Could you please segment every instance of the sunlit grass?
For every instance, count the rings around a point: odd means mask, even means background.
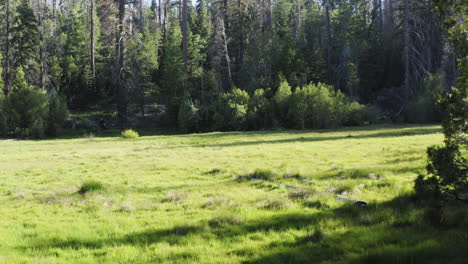
[[[149,135],[143,131],[140,137],[132,140],[122,140],[117,132],[112,136],[95,135],[91,140],[87,137],[37,141],[0,140],[0,263],[285,263],[386,263],[436,263],[440,260],[463,263],[468,235],[466,224],[467,212],[460,209],[447,209],[447,223],[441,227],[432,225],[426,212],[408,194],[412,189],[412,181],[426,165],[425,151],[428,145],[441,143],[443,139],[439,126],[378,126],[360,128],[320,131],[295,131],[215,133],[192,135]],[[335,194],[369,202],[368,208],[360,208],[335,200]],[[98,183],[102,186],[81,196],[80,191],[86,183]],[[250,177],[265,179],[274,182],[250,181]],[[285,185],[300,188],[289,190]]]

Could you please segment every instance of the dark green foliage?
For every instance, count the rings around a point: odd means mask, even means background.
[[[290,98],[292,94],[291,88],[288,82],[285,80],[281,78],[282,79],[280,84],[275,94],[273,99],[275,108],[274,107],[276,116],[279,120],[278,120],[281,124],[282,125],[286,125],[288,120],[287,116],[288,116]]]
[[[468,161],[462,152],[466,150],[468,143],[468,55],[468,41],[466,37],[466,25],[457,23],[459,16],[466,13],[468,5],[462,1],[436,1],[434,4],[445,23],[445,27],[449,32],[451,41],[460,51],[461,59],[459,60],[460,76],[457,81],[458,83],[458,88],[454,87],[448,95],[439,100],[438,104],[444,112],[443,127],[445,138],[445,146],[433,146],[427,149],[428,156],[427,175],[420,175],[415,182],[415,189],[418,194],[422,196],[426,196],[431,195],[437,198],[455,199],[468,203]]]
[[[245,124],[247,119],[247,113],[250,100],[250,97],[247,92],[237,88],[234,88],[233,90],[221,96],[218,101],[216,107],[216,112],[214,118],[214,128],[217,130],[241,130],[245,128]]]
[[[343,109],[345,109],[343,121],[343,125],[348,126],[359,126],[366,125],[378,122],[379,116],[380,116],[380,112],[378,108],[374,106],[363,105],[356,102],[351,102]]]
[[[20,66],[17,70],[11,93],[9,95],[5,100],[4,105],[4,113],[6,121],[8,133],[13,136],[24,137],[43,137],[47,126],[48,110],[49,112],[48,98],[44,91],[37,90],[27,84],[22,68]]]
[[[65,98],[55,93],[51,93],[49,96],[49,108],[48,118],[47,120],[48,122],[47,135],[55,137],[59,135],[64,124],[69,115]]]
[[[22,67],[27,72],[32,74],[37,68],[38,55],[40,41],[40,37],[38,27],[38,22],[28,0],[22,0],[16,9],[17,15],[14,20],[12,30],[12,38],[11,42],[15,48],[14,63],[16,67]]]
[[[334,91],[332,87],[324,84],[320,83],[316,85],[312,84],[297,89],[291,97],[288,115],[290,120],[294,122],[294,126],[301,129],[308,128],[328,128],[337,127],[343,125],[362,125],[370,122],[371,116],[370,111],[367,107],[356,102],[352,102],[343,94],[339,91]]]
[[[184,132],[196,132],[199,130],[199,126],[200,116],[198,107],[194,104],[190,97],[186,97],[188,98],[183,99],[182,103],[178,112],[178,123],[179,129],[183,131]]]
[[[420,175],[415,182],[415,188],[418,193],[423,196],[427,196],[431,193],[433,197],[440,197],[444,196],[468,201],[468,163],[461,153],[458,146],[452,142],[446,142],[446,146],[433,146],[428,149],[427,153],[428,155],[427,176]]]
[[[6,134],[7,128],[5,113],[4,108],[3,110],[4,104],[4,100],[3,96],[0,95],[0,137],[4,136]]]
[[[417,96],[410,102],[406,108],[405,115],[406,121],[413,123],[425,123],[439,121],[440,115],[436,108],[436,101],[439,96],[440,98],[443,88],[443,75],[439,73],[440,74],[431,75],[427,76],[425,80],[422,83],[420,88],[417,92]]]
[[[87,25],[84,23],[86,18],[86,12],[78,6],[74,6],[69,15],[63,18],[62,30],[67,33],[62,33],[57,40],[63,42],[63,52],[57,60],[57,62],[61,69],[53,75],[60,75],[60,81],[54,77],[56,87],[60,93],[65,94],[71,109],[82,109],[95,99],[91,90],[91,74],[88,61],[87,29]]]
[[[104,189],[104,185],[98,181],[90,180],[91,181],[87,181],[82,184],[78,192],[79,194],[83,195],[90,192],[99,191]]]
[[[266,97],[264,89],[256,89],[250,100],[249,105],[247,116],[248,125],[249,129],[253,129],[256,130],[266,128],[271,126],[272,116],[272,109],[270,101]]]

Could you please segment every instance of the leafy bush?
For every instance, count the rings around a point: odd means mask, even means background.
[[[249,103],[248,113],[247,115],[248,127],[251,129],[258,129],[265,128],[269,126],[268,121],[272,119],[270,113],[271,113],[271,109],[269,100],[265,97],[265,91],[262,89],[256,89]]]
[[[183,131],[184,132],[197,132],[199,129],[199,124],[200,118],[199,109],[198,109],[190,98],[185,98],[180,106],[180,108],[178,112],[178,121],[179,129]]]
[[[49,97],[49,108],[48,125],[48,129],[47,131],[49,136],[58,136],[69,114],[67,108],[66,99],[63,97],[53,92]]]
[[[25,75],[22,68],[18,68],[11,92],[4,102],[4,113],[6,121],[8,133],[14,136],[27,137],[31,136],[40,138],[44,136],[45,129],[47,128],[47,122],[49,107],[48,102],[48,98],[44,91],[37,90],[33,88],[26,83]]]
[[[128,130],[124,130],[121,134],[122,137],[126,139],[134,139],[139,137],[139,134],[135,131],[131,129],[126,129]]]
[[[287,122],[288,113],[289,107],[289,101],[291,97],[292,93],[291,88],[289,84],[286,80],[283,79],[280,84],[273,98],[274,103],[275,107],[275,115],[284,126]]]
[[[440,200],[443,198],[453,197],[459,200],[468,201],[468,170],[467,161],[460,151],[459,146],[452,142],[446,140],[446,146],[432,146],[428,148],[427,153],[428,156],[427,175],[419,175],[415,182],[415,188],[416,192],[421,198],[435,200]]]
[[[316,85],[311,84],[302,88],[298,88],[291,97],[289,112],[290,119],[294,122],[295,126],[302,129],[307,128],[325,128],[327,127],[336,126],[336,121],[337,117],[334,113],[333,105],[334,93],[331,86],[320,83]]]
[[[331,128],[346,125],[363,125],[372,122],[376,119],[374,110],[368,107],[352,101],[345,95],[339,91],[334,91],[333,87],[319,83],[315,85],[311,84],[295,90],[290,99],[290,103],[288,115],[290,120],[292,120],[295,127],[303,129],[308,128],[320,129],[323,128]]]
[[[344,117],[343,124],[349,126],[357,126],[364,125],[373,121],[371,110],[367,106],[360,104],[356,102],[351,102],[346,108],[346,112]]]
[[[92,181],[87,181],[82,184],[78,192],[79,193],[83,195],[89,192],[98,191],[104,189],[104,188],[103,184],[97,181],[91,180]]]
[[[240,130],[244,129],[246,121],[248,108],[250,97],[247,92],[237,88],[234,88],[233,90],[225,94],[220,97],[216,106],[216,111],[213,117],[214,124],[215,130]]]

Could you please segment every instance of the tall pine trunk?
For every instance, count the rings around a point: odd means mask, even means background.
[[[118,74],[117,72],[118,79],[117,98],[116,98],[118,118],[119,125],[124,128],[127,124],[128,118],[127,108],[128,104],[128,92],[127,87],[125,81],[125,22],[125,0],[119,0],[118,11],[118,55],[117,66]]]
[[[383,34],[383,24],[384,26],[383,17],[383,3],[382,1],[384,0],[379,0],[379,26],[380,36],[384,35]]]
[[[239,24],[240,30],[239,28],[240,33],[239,46],[239,52],[238,57],[239,69],[241,68],[243,64],[244,50],[244,13],[242,9],[242,1],[240,0],[238,0],[238,6],[240,23]]]
[[[224,19],[223,17],[225,31],[226,30],[230,29],[229,28],[229,23],[228,18],[229,20],[228,13],[228,0],[223,0],[223,11]]]
[[[182,13],[182,21],[183,47],[183,55],[185,70],[186,73],[188,73],[189,66],[188,47],[188,7],[187,0],[183,0]]]
[[[161,0],[159,0],[158,3],[158,25],[161,26],[162,24],[162,12],[161,8],[162,10]]]
[[[45,76],[46,72],[45,61],[45,50],[44,43],[41,41],[39,49],[40,63],[40,87],[41,89],[45,89]],[[44,17],[44,5],[46,4],[39,0],[38,5],[38,17],[40,37],[42,40],[44,37],[44,21],[43,23]]]
[[[327,50],[327,64],[330,71],[331,69],[331,31],[330,12],[330,0],[325,0],[325,10],[326,28],[326,32],[327,38],[326,36],[327,42],[326,40]]]
[[[4,63],[3,73],[4,87],[4,95],[7,96],[9,92],[10,88],[9,89],[10,83],[10,73],[11,75],[10,66],[10,0],[6,0],[6,8],[5,12],[6,25],[5,32],[5,36]]]
[[[138,23],[139,28],[139,32],[142,33],[143,33],[144,29],[144,23],[143,6],[143,0],[139,0],[139,25]]]
[[[95,0],[90,0],[90,28],[90,66],[93,80],[93,85],[94,87],[94,82],[96,75],[95,51]]]
[[[167,21],[168,9],[167,11],[168,0],[162,0],[164,1],[163,8],[163,23],[162,21],[163,29],[163,39],[166,40],[167,38]]]
[[[410,64],[409,52],[410,38],[409,18],[410,14],[410,0],[405,0],[404,21],[404,61],[405,67],[404,88],[405,89],[404,94],[406,103],[407,103],[409,98],[410,92],[410,68],[409,70]]]

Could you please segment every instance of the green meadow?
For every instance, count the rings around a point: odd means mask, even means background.
[[[412,193],[414,178],[426,168],[426,147],[444,142],[440,126],[406,126],[380,125],[335,130],[242,132],[197,134],[190,135],[142,134],[138,139],[123,139],[117,132],[46,140],[0,140],[0,263],[287,263],[465,263],[468,256],[468,212],[466,208],[447,205],[443,209],[446,215],[441,225],[439,210],[425,207]],[[334,199],[337,195],[367,202],[369,206],[363,207]]]

